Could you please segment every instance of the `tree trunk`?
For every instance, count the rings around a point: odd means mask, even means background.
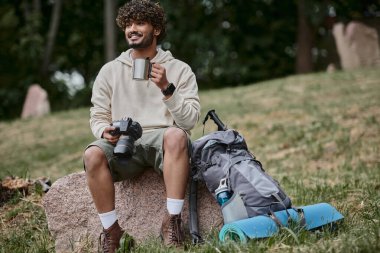
[[[25,20],[25,22],[28,22],[30,18],[31,12],[29,4],[29,3],[27,0],[26,2],[22,1],[22,8]]]
[[[305,0],[298,0],[298,19],[297,42],[296,66],[296,73],[307,73],[312,71],[313,69],[312,49],[314,42],[314,34],[313,29],[307,19],[307,17],[305,14]]]
[[[113,60],[116,56],[116,33],[115,18],[116,4],[115,0],[104,0],[104,6],[105,4],[104,13],[104,37],[105,45],[104,43],[105,49],[104,47],[105,53],[105,59],[107,62]]]
[[[33,0],[33,9],[38,12],[42,11],[41,10],[41,1],[39,0]]]
[[[61,15],[62,4],[62,0],[55,0],[51,19],[50,24],[45,51],[45,54],[43,58],[43,62],[42,64],[41,71],[43,78],[46,78],[48,73],[48,69],[50,62],[51,57],[54,47],[56,35],[58,31],[59,24]]]

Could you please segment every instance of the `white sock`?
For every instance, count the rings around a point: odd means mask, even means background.
[[[180,214],[182,210],[184,203],[184,199],[175,199],[167,198],[167,209],[169,213],[169,214],[174,215]]]
[[[116,222],[117,218],[116,212],[117,211],[113,210],[112,211],[104,213],[98,214],[100,218],[102,225],[104,229],[108,229],[110,227]]]

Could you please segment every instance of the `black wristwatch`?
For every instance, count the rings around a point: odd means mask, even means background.
[[[165,88],[167,89],[161,90],[164,96],[168,96],[173,94],[176,88],[173,83],[169,83],[169,85]]]

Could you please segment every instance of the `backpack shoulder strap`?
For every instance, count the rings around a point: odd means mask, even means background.
[[[197,201],[197,197],[198,183],[192,176],[191,178],[189,194],[189,226],[190,234],[192,238],[192,243],[195,244],[203,243],[203,239],[201,236],[199,232],[198,222]]]

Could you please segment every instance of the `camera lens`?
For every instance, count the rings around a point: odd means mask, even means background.
[[[115,132],[119,133],[121,135],[114,149],[114,155],[121,158],[126,158],[128,159],[133,155],[134,151],[134,142],[142,136],[142,129],[139,123],[137,122],[131,121],[133,120],[129,118],[126,120],[116,121],[112,124],[116,127]]]
[[[114,155],[118,157],[125,158],[129,158],[133,155],[134,143],[134,139],[133,139],[129,136],[125,135],[121,135],[114,149]]]

